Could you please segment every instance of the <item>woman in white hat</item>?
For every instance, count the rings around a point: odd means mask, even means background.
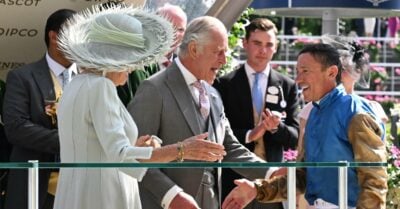
[[[61,33],[59,39],[61,49],[71,61],[75,62],[80,68],[81,74],[77,75],[65,89],[58,108],[58,119],[61,159],[62,163],[71,162],[166,162],[184,159],[214,161],[220,160],[225,154],[223,146],[206,140],[207,134],[203,134],[186,139],[178,144],[172,144],[161,147],[152,136],[142,136],[137,141],[138,133],[137,128],[133,120],[118,97],[115,86],[125,84],[129,71],[156,61],[166,53],[173,41],[173,30],[171,24],[160,16],[128,6],[115,6],[108,8],[97,6],[74,16]],[[145,174],[147,168],[61,168],[54,207],[58,209],[68,208],[81,209],[99,208],[126,209],[140,209],[141,207],[137,183]]]
[[[370,87],[370,68],[369,57],[365,49],[361,45],[350,38],[348,38],[341,36],[327,35],[322,36],[322,42],[334,46],[339,52],[342,65],[343,69],[341,76],[341,81],[345,89],[347,94],[355,94],[355,86],[359,86],[360,88],[367,89]],[[375,115],[377,121],[383,124],[388,122],[388,118],[384,112],[383,108],[378,102],[365,99],[364,97],[360,97],[366,105],[369,105],[371,110]],[[384,129],[384,124],[382,128]]]

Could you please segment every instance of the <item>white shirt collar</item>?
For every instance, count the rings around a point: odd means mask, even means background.
[[[61,75],[66,68],[57,62],[52,58],[50,56],[47,51],[46,54],[46,60],[48,64],[49,67],[54,74],[57,77]],[[73,72],[76,74],[77,74],[77,67],[75,63],[73,63],[68,69],[70,73]]]
[[[198,80],[186,67],[182,64],[178,56],[176,59],[175,57],[175,61],[178,67],[182,74],[187,85],[189,86]]]
[[[46,54],[46,60],[51,71],[53,72],[55,76],[59,76],[65,69],[62,65],[58,63],[52,58],[50,56],[47,51]]]
[[[248,64],[247,60],[244,65],[245,67],[246,74],[248,78],[250,78],[257,72]],[[265,78],[268,78],[270,71],[271,67],[270,69],[270,64],[267,64],[265,68],[261,73],[264,74]]]

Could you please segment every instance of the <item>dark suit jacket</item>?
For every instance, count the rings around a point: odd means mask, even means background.
[[[6,138],[4,130],[4,125],[2,122],[0,125],[0,162],[9,162],[9,158],[11,150],[11,146]],[[3,117],[2,108],[4,99],[5,87],[5,82],[1,80],[0,81],[0,105],[1,121],[3,121]],[[2,191],[4,183],[6,180],[3,175],[5,175],[6,169],[0,169],[0,191]],[[1,197],[3,195],[1,194],[0,194]]]
[[[121,100],[126,107],[128,104],[133,98],[141,82],[148,78],[152,75],[160,71],[158,64],[151,64],[153,65],[146,66],[142,69],[138,69],[130,73],[129,76],[128,80],[125,85],[121,86],[118,86],[117,89],[118,95]]]
[[[144,66],[143,69],[138,69],[130,73],[129,76],[128,80],[125,85],[117,87],[117,92],[119,97],[124,105],[127,106],[129,103],[133,98],[141,82],[155,74],[161,70],[160,65],[159,67],[158,63],[154,63],[147,66]],[[174,59],[178,56],[174,53],[172,59]]]
[[[159,136],[163,141],[163,145],[172,144],[184,139],[205,132],[201,130],[196,118],[197,106],[194,102],[192,95],[177,65],[174,62],[170,67],[146,80],[141,84],[132,102],[128,105],[128,109],[137,125],[140,135],[150,134]],[[156,209],[161,207],[161,201],[166,193],[172,186],[177,185],[190,195],[196,196],[199,187],[203,176],[204,168],[187,168],[171,169],[165,168],[163,169],[149,169],[141,182],[139,183],[141,199],[143,208]],[[208,139],[216,141],[223,144],[227,153],[223,160],[229,162],[261,162],[261,160],[240,144],[232,133],[229,123],[224,114],[222,101],[215,89],[207,84],[206,91],[208,92],[211,109],[210,118],[215,127],[213,132],[209,124],[209,134]],[[266,169],[234,169],[250,179],[265,177]]]
[[[9,158],[11,150],[11,146],[7,140],[5,135],[3,122],[0,125],[0,162],[9,162]],[[0,209],[3,209],[3,207],[5,199],[5,192],[7,184],[7,175],[9,171],[8,169],[0,169]],[[3,121],[2,116],[3,118],[2,109],[3,102],[5,90],[5,82],[1,80],[0,81],[0,104],[1,120]]]
[[[293,80],[271,69],[268,80],[267,89],[271,86],[282,87],[284,98],[281,97],[281,92],[278,93],[279,99],[277,103],[266,103],[265,107],[278,112],[286,112],[287,116],[285,121],[281,122],[276,133],[272,134],[268,132],[263,136],[265,147],[267,162],[281,162],[283,155],[282,150],[290,148],[295,149],[297,145],[299,124],[297,118],[299,107],[299,98],[297,94],[297,88]],[[224,104],[226,116],[230,122],[234,133],[238,140],[253,152],[255,143],[245,143],[246,132],[254,128],[254,119],[250,85],[243,65],[236,70],[224,76],[219,78],[215,81],[214,86],[220,93]],[[235,172],[224,171],[223,178],[223,183],[231,182],[234,178],[241,178]],[[227,193],[235,185],[231,184],[224,188]],[[286,101],[287,105],[285,108],[281,107],[280,102],[283,99]]]
[[[38,160],[41,162],[55,162],[55,154],[59,154],[59,141],[57,127],[53,125],[49,116],[45,114],[45,99],[55,99],[53,83],[48,65],[45,58],[43,58],[37,62],[27,65],[9,72],[6,83],[6,90],[3,107],[5,129],[7,138],[13,147],[10,159],[11,162],[26,162],[29,160]],[[16,209],[27,208],[27,190],[28,186],[26,169],[12,169],[9,176],[5,209]],[[39,174],[39,206],[41,209],[47,190],[48,182],[50,170],[44,169],[40,169]]]

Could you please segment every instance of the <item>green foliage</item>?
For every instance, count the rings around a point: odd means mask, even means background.
[[[400,60],[400,44],[398,44],[393,47],[395,48],[393,48],[395,53]]]
[[[299,34],[312,35],[321,35],[322,25],[322,19],[312,18],[299,18],[298,20],[298,24]]]
[[[390,99],[386,99],[386,100],[380,102],[381,105],[386,114],[389,115],[390,113],[390,109],[393,109],[394,108],[397,101],[397,99],[390,97]]]
[[[238,44],[240,40],[240,39],[244,38],[245,34],[245,26],[249,23],[251,14],[254,13],[254,9],[250,8],[247,8],[241,15],[238,20],[234,23],[230,31],[229,30],[228,41],[228,45],[230,49],[234,49]]]
[[[384,91],[386,87],[385,86],[385,82],[388,78],[388,75],[385,67],[378,66],[372,65],[370,69],[370,89],[373,90],[380,91]]]
[[[379,51],[381,48],[382,47],[380,43],[374,40],[367,40],[369,41],[364,41],[361,43],[364,48],[367,49],[368,55],[369,53],[370,58],[369,58],[371,62],[379,62]]]
[[[384,82],[386,79],[387,81],[388,75],[385,67],[375,66],[371,66],[371,81],[375,82],[376,83]]]
[[[386,144],[386,147],[388,155],[388,161],[387,159],[388,164],[387,171],[388,175],[388,179],[387,184],[389,189],[388,198],[386,203],[388,208],[397,208],[399,203],[399,198],[398,194],[393,194],[394,191],[399,191],[400,183],[400,152],[399,148],[392,144],[392,143],[389,139]]]
[[[249,23],[250,19],[250,16],[254,13],[254,9],[252,8],[247,8],[241,15],[238,20],[234,23],[230,31],[229,30],[228,41],[228,48],[229,46],[228,52],[226,57],[227,61],[226,63],[219,72],[217,76],[221,76],[231,71],[234,67],[232,61],[233,63],[234,58],[239,56],[239,54],[237,50],[237,46],[240,45],[241,39],[244,38],[245,34],[245,26]]]
[[[392,144],[390,140],[388,140],[386,148],[387,148],[388,158],[388,165],[387,169],[388,173],[388,185],[389,189],[394,188],[396,188],[400,187],[400,167],[399,169],[400,163],[400,150],[396,146]]]

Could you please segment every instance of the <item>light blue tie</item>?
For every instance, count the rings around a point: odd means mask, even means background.
[[[261,87],[259,83],[259,78],[260,80],[261,73],[254,73],[255,78],[254,79],[252,90],[252,96],[253,104],[258,115],[260,115],[262,111],[263,105],[263,96]]]
[[[67,68],[66,70],[64,70],[62,74],[63,78],[63,83],[62,88],[64,89],[67,84],[68,84],[70,80],[70,76],[69,71]]]

